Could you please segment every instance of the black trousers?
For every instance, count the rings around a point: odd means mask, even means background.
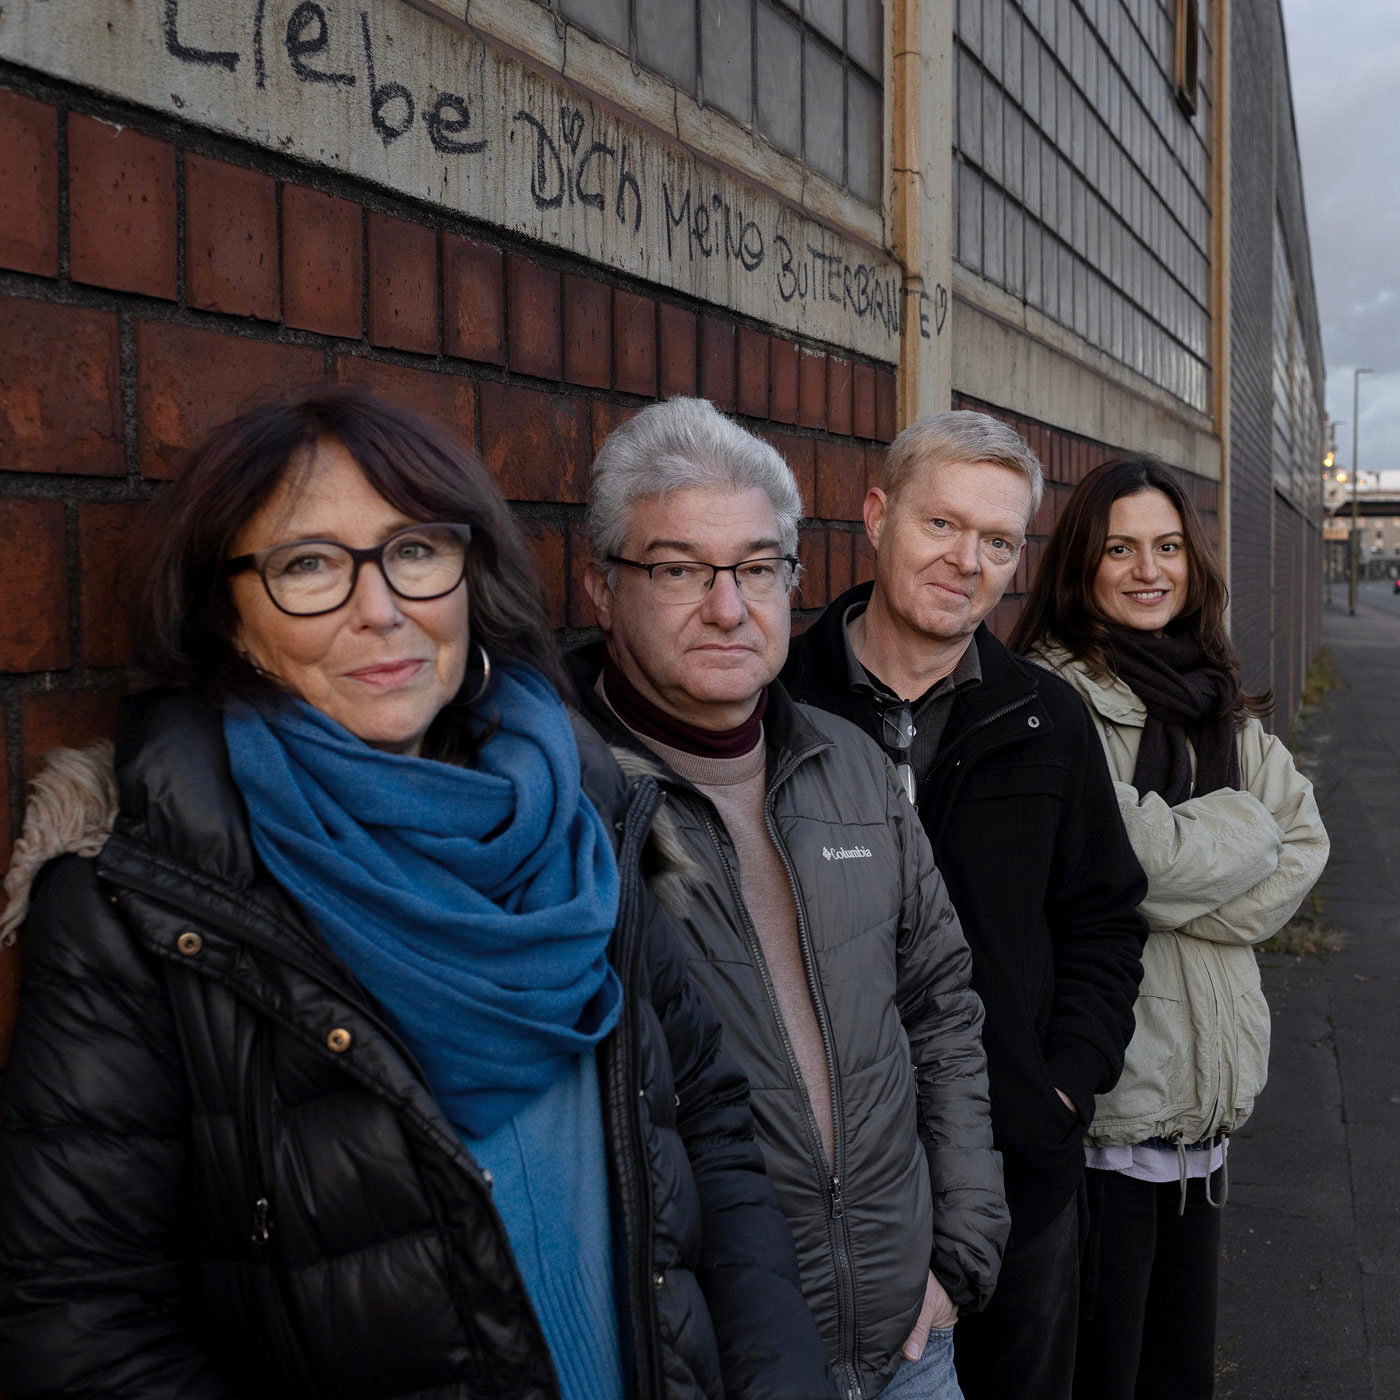
[[[1221,1211],[1207,1203],[1204,1178],[1189,1180],[1185,1215],[1178,1215],[1180,1183],[1153,1184],[1112,1172],[1088,1170],[1089,1238],[1082,1264],[1078,1346],[1073,1400],[1208,1400],[1213,1391]],[[1211,1197],[1219,1200],[1220,1171],[1210,1177]]]
[[[1013,1223],[995,1293],[986,1311],[959,1319],[954,1334],[954,1362],[965,1400],[1069,1400],[1074,1370],[1081,1230],[1084,1206],[1083,1190],[1045,1227],[1027,1241],[1020,1241]]]

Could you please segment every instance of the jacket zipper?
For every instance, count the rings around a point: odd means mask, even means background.
[[[622,820],[618,864],[622,877],[617,928],[632,935],[622,951],[621,977],[627,993],[624,1009],[628,1034],[619,1038],[619,1052],[609,1057],[610,1085],[624,1137],[625,1159],[637,1167],[644,1182],[647,1176],[641,1109],[642,1088],[635,1059],[641,1033],[637,1020],[640,1002],[641,934],[636,927],[637,887],[640,880],[640,847],[660,801],[660,789],[653,778],[638,781]],[[660,1348],[654,1343],[660,1332],[655,1295],[663,1280],[659,1274],[652,1278],[655,1265],[654,1223],[649,1190],[638,1188],[630,1202],[620,1189],[624,1212],[632,1207],[638,1228],[625,1230],[628,1288],[635,1325],[632,1338],[639,1393],[660,1396],[666,1392]]]
[[[283,1256],[275,1236],[277,1228],[275,1205],[271,1198],[271,1182],[274,1175],[269,1159],[271,1136],[270,1110],[273,1082],[269,1026],[260,1023],[255,1030],[249,1060],[246,1166],[251,1189],[250,1238],[259,1262],[267,1267],[281,1307],[282,1321],[279,1329],[284,1362],[296,1368],[305,1395],[318,1394],[316,1381],[308,1367]]]
[[[984,717],[968,729],[937,757],[924,783],[924,793],[928,790],[934,776],[954,753],[968,743],[975,735],[1009,715],[1034,703],[1036,696],[1034,691]],[[949,812],[949,808],[947,804],[936,835],[930,842],[936,848]],[[915,810],[921,810],[923,793]],[[1005,742],[1010,743],[1015,741],[1009,738]]]
[[[826,1201],[829,1244],[837,1275],[839,1372],[847,1400],[860,1400],[863,1394],[854,1362],[854,1288],[849,1236],[842,1194],[844,1151],[840,1089],[830,1028],[813,964],[805,914],[790,857],[775,828],[770,809],[772,795],[804,759],[819,750],[814,749],[791,760],[774,779],[765,797],[765,824],[782,860],[793,894],[798,923],[799,943],[826,1058],[833,1109],[833,1165],[828,1175],[819,1129],[808,1096],[803,1095],[810,1160]],[[710,812],[701,811],[705,826],[721,863],[750,952],[760,976],[794,1082],[802,1084],[801,1070],[783,1019],[769,969],[739,885]]]
[[[827,1061],[833,1112],[833,1162],[828,1187],[828,1211],[838,1275],[838,1334],[848,1400],[862,1400],[863,1393],[855,1360],[856,1310],[850,1239],[842,1195],[844,1176],[844,1116],[834,1044],[824,998],[816,970],[805,908],[788,850],[779,833],[773,811],[775,794],[809,754],[796,755],[774,778],[764,800],[765,823],[784,866],[792,890],[797,917],[800,948]],[[813,1130],[817,1125],[808,1102],[808,1114]]]

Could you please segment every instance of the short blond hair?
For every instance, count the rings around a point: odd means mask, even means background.
[[[1014,430],[989,415],[975,411],[961,410],[928,415],[909,425],[896,437],[886,453],[882,486],[888,498],[893,498],[917,469],[961,463],[988,464],[1009,468],[1023,474],[1032,488],[1028,522],[1037,515],[1045,487],[1041,465],[1034,452]]]

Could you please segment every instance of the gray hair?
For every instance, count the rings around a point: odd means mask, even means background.
[[[587,533],[594,561],[601,565],[625,550],[635,503],[689,488],[737,492],[763,490],[774,507],[781,550],[789,556],[797,554],[798,524],[803,512],[801,494],[788,464],[772,446],[724,416],[706,399],[678,397],[650,405],[609,434],[593,463],[588,494]],[[616,582],[610,573],[609,588]]]
[[[1041,465],[1034,452],[1012,428],[987,414],[973,411],[952,411],[929,415],[915,421],[898,434],[886,453],[883,485],[887,496],[893,498],[916,470],[955,463],[988,464],[1009,468],[1022,474],[1032,487],[1028,523],[1036,516],[1045,490]]]

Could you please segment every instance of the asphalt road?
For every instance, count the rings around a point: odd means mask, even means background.
[[[1312,777],[1332,842],[1331,860],[1316,890],[1322,921],[1343,946],[1325,956],[1260,954],[1261,973],[1274,1020],[1269,1078],[1252,1117],[1231,1141],[1229,1202],[1224,1212],[1216,1400],[1398,1400],[1400,1394],[1400,1060],[1400,842],[1400,731],[1393,719],[1400,678],[1400,600],[1387,580],[1362,585],[1357,616],[1348,615],[1344,586],[1324,613],[1323,637],[1344,682],[1299,729],[1295,750],[1301,768]]]
[[[1358,587],[1358,602],[1372,607],[1396,617],[1400,617],[1400,594],[1394,593],[1394,583],[1389,580],[1363,581]],[[1345,584],[1336,584],[1334,588],[1333,609],[1346,614],[1347,590]]]

